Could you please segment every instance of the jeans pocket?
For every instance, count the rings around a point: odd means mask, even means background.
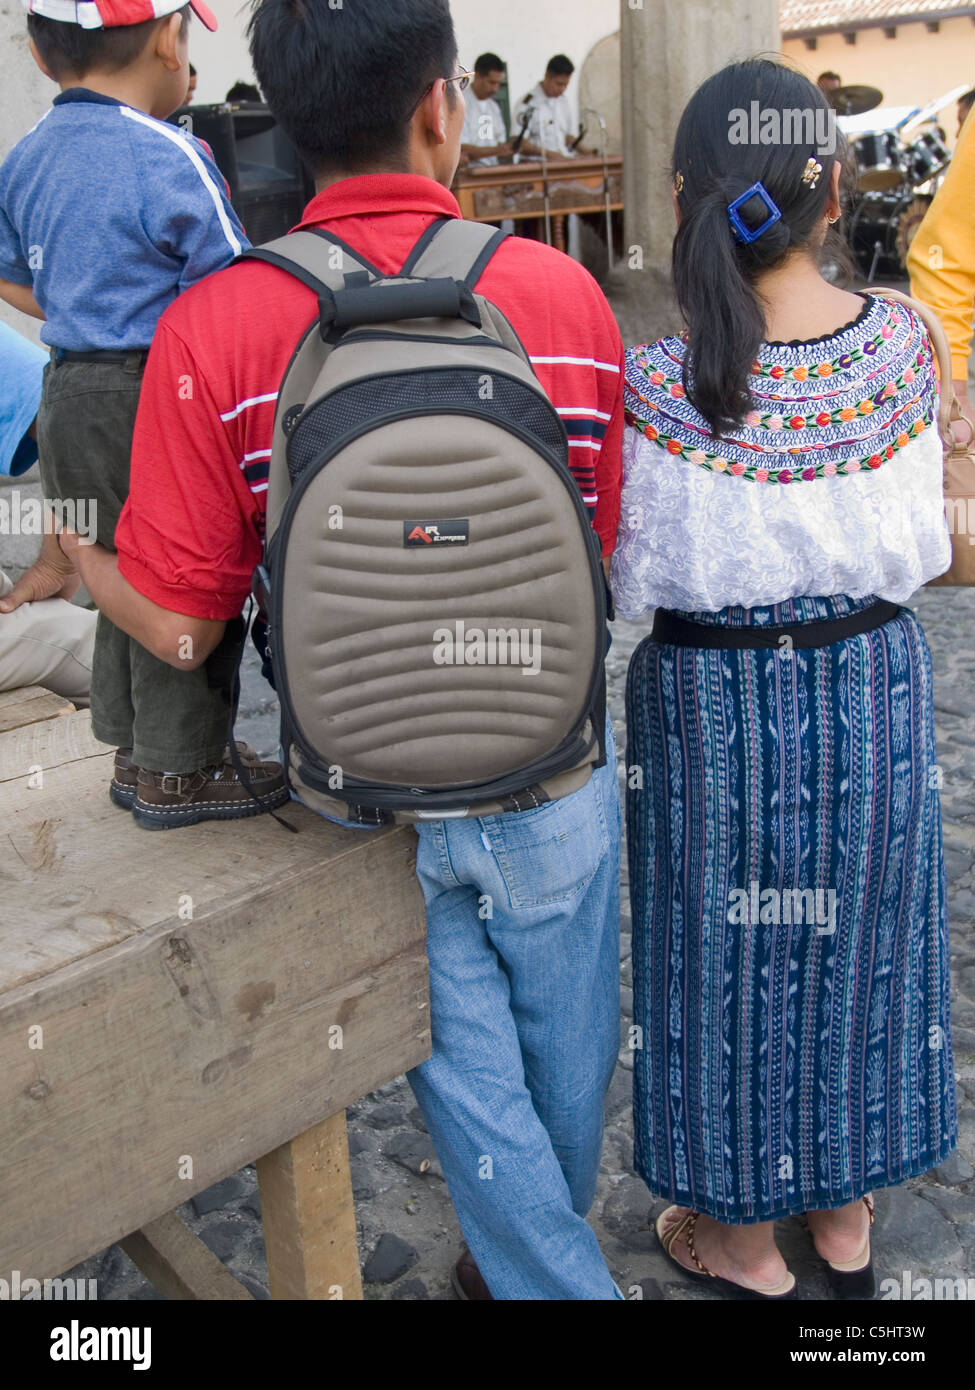
[[[482,824],[486,842],[490,844],[513,909],[540,907],[576,898],[588,887],[610,849],[610,840],[598,773],[583,788],[567,797],[530,811],[484,818]]]

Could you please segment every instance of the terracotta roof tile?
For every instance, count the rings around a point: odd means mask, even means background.
[[[942,19],[975,14],[975,5],[969,0],[780,0],[780,18],[783,36],[827,32],[872,25],[892,25],[899,21],[923,19]]]

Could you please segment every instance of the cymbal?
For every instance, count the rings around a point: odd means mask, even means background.
[[[843,116],[852,116],[861,114],[871,110],[880,105],[883,100],[883,93],[878,89],[865,85],[851,85],[837,88],[825,94],[837,113]]]

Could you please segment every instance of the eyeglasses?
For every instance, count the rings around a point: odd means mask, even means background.
[[[462,93],[466,91],[475,75],[475,71],[465,71],[452,77],[445,79],[446,82],[459,82],[459,91]]]
[[[475,75],[475,71],[464,71],[451,77],[442,79],[447,83],[458,83],[458,89],[462,94],[466,91]],[[422,102],[435,85],[432,81],[424,90],[409,113],[407,120],[411,120]]]

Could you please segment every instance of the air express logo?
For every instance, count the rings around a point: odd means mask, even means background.
[[[404,522],[404,545],[408,548],[417,548],[425,546],[452,545],[467,545],[469,541],[469,520],[464,520],[433,522]]]

